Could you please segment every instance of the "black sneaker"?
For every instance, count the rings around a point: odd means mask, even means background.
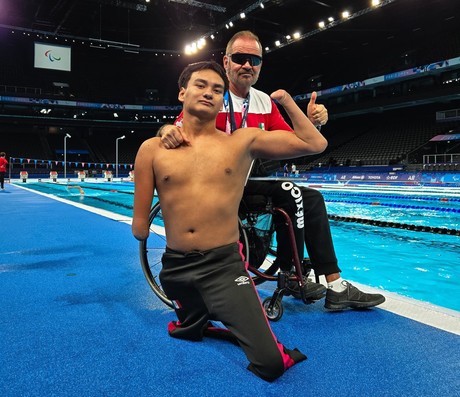
[[[304,276],[304,283],[303,288],[305,295],[305,299],[318,300],[323,298],[326,291],[326,287],[324,285],[310,281],[310,279]],[[289,281],[288,283],[287,290],[288,294],[292,295],[294,298],[298,299],[302,298],[299,285],[296,281]]]
[[[347,281],[342,281],[342,285],[346,285],[346,289],[342,292],[336,292],[327,288],[325,304],[325,308],[332,310],[341,310],[349,308],[359,309],[362,308],[368,308],[376,306],[384,302],[386,298],[380,294],[371,294],[362,292]]]

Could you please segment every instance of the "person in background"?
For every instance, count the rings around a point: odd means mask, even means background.
[[[325,308],[332,310],[341,310],[349,308],[368,308],[384,303],[384,295],[364,293],[340,276],[341,270],[338,265],[324,199],[321,193],[314,189],[298,186],[292,182],[274,181],[248,180],[243,198],[253,195],[264,195],[272,198],[273,204],[286,210],[292,216],[299,256],[303,259],[303,244],[305,244],[311,263],[316,275],[325,275],[327,286]],[[282,116],[272,99],[265,93],[252,87],[257,83],[262,66],[262,46],[257,36],[249,31],[239,31],[229,40],[223,60],[223,64],[230,82],[229,93],[224,99],[224,105],[217,117],[216,127],[229,133],[240,127],[260,127],[268,131],[277,129],[293,131]],[[292,255],[289,239],[284,222],[276,222],[277,240],[277,261],[281,269],[288,270],[292,267]],[[165,147],[172,150],[184,141],[180,128],[181,114],[173,125],[165,125],[158,132]],[[324,105],[316,104],[317,94],[313,92],[307,107],[307,116],[313,124],[319,128],[328,122],[328,113]],[[323,285],[309,281],[304,285],[306,298],[317,299],[322,298],[325,290]],[[294,297],[300,298],[300,292],[295,287],[290,291]]]
[[[289,170],[288,163],[285,163],[283,169],[284,173],[284,177],[288,177],[289,175]]]
[[[228,83],[224,68],[212,61],[195,63],[186,67],[179,78],[179,99],[183,104],[183,123],[182,134],[186,138],[176,150],[167,150],[162,144],[159,137],[149,139],[141,145],[135,160],[135,184],[132,232],[137,239],[143,241],[149,237],[149,214],[155,189],[157,191],[163,214],[167,246],[162,258],[162,269],[159,275],[164,292],[174,304],[178,321],[170,323],[168,330],[172,337],[191,340],[201,340],[212,321],[221,321],[243,349],[250,363],[248,368],[264,380],[271,381],[279,377],[290,367],[306,358],[300,351],[287,349],[274,337],[241,251],[242,247],[239,242],[238,211],[248,173],[254,158],[265,157],[276,159],[299,157],[324,151],[327,141],[298,107],[290,95],[282,89],[271,94],[283,106],[293,123],[295,133],[287,134],[283,131],[266,132],[255,127],[237,130],[231,135],[216,129],[216,117],[222,106]]]
[[[6,157],[6,153],[4,152],[0,152],[0,184],[1,190],[4,190],[4,185],[5,177],[7,169],[6,167],[8,164],[8,162],[5,157]]]

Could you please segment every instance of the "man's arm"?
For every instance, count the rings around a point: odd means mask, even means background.
[[[271,95],[272,99],[276,100],[283,106],[293,125],[295,134],[281,134],[282,131],[276,130],[269,133],[259,133],[255,134],[255,139],[251,145],[251,149],[253,156],[257,157],[278,159],[283,158],[291,158],[303,156],[309,154],[321,153],[327,146],[327,141],[298,106],[290,95],[285,90],[278,90]]]
[[[310,100],[307,106],[307,116],[314,126],[315,125],[320,130],[321,126],[326,124],[328,120],[328,113],[327,109],[324,105],[316,103],[317,96],[317,92],[312,92]],[[270,131],[277,130],[281,130],[292,131],[292,129],[286,122],[280,112],[275,103],[273,101],[272,106],[272,112],[269,119],[273,121],[266,129]]]
[[[153,199],[155,184],[155,180],[153,166],[153,154],[159,143],[159,138],[153,138],[144,142],[140,147],[136,156],[135,165],[135,181],[134,204],[132,228],[132,232],[135,238],[141,241],[147,239],[149,235],[149,214]]]

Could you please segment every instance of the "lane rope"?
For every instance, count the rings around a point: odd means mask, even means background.
[[[414,231],[423,232],[428,232],[432,233],[439,234],[453,235],[460,236],[460,230],[453,229],[449,228],[435,227],[416,225],[394,222],[382,221],[363,218],[350,217],[346,217],[332,214],[328,214],[328,218],[335,221],[350,222],[365,224],[373,226],[382,227],[395,228]]]

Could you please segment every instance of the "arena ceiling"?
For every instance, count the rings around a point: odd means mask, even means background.
[[[221,61],[227,40],[238,30],[248,29],[258,34],[265,48],[263,74],[258,88],[270,90],[282,87],[297,95],[314,89],[331,87],[438,60],[439,55],[448,38],[456,36],[460,44],[460,0],[381,0],[382,5],[371,11],[371,0],[182,0],[48,0],[0,0],[0,30],[9,31],[16,29],[15,34],[24,34],[62,44],[75,42],[80,45],[109,49],[119,59],[133,53],[161,55],[157,58],[179,59],[175,69],[171,68],[175,81],[177,72],[188,62],[212,58]],[[204,36],[208,37],[206,46],[192,57],[184,55],[184,46]],[[343,10],[359,14],[345,21],[340,20]],[[145,59],[131,54],[130,63],[145,62]],[[326,29],[318,29],[318,21],[325,21]],[[294,32],[300,32],[301,40],[293,39]],[[276,72],[276,79],[263,78]],[[334,22],[328,25],[328,17],[334,17]],[[244,11],[247,17],[240,19],[240,13]],[[234,27],[224,27],[232,21]],[[174,91],[176,85],[168,82]],[[276,48],[275,41],[281,42]]]
[[[118,92],[123,92],[123,87],[117,85],[121,80],[128,83],[136,77],[141,87],[156,89],[176,105],[177,92],[176,81],[181,69],[186,63],[212,58],[221,61],[227,41],[236,31],[248,29],[256,33],[264,46],[264,67],[257,88],[268,91],[283,87],[293,94],[303,94],[314,89],[327,88],[441,60],[455,42],[460,47],[460,0],[381,0],[382,5],[372,10],[370,0],[153,0],[149,2],[143,0],[0,0],[0,49],[5,55],[15,48],[11,44],[18,35],[22,41],[47,41],[58,44],[71,44],[74,49],[92,53],[87,57],[80,57],[79,68],[74,68],[72,75],[88,69],[81,64],[86,60],[103,65],[96,73],[106,86],[113,85]],[[185,56],[184,46],[204,36],[208,37],[206,46],[193,56]],[[347,9],[353,17],[345,21],[341,20],[341,13]],[[326,29],[318,28],[318,21],[326,22]],[[300,32],[301,40],[294,40],[294,32]],[[1,41],[10,43],[6,52]],[[241,11],[246,13],[245,19],[240,18]],[[329,17],[335,18],[333,23],[328,22]],[[280,46],[274,45],[278,39]]]
[[[285,61],[289,63],[313,65],[315,73],[321,70],[327,71],[336,66],[340,59],[353,56],[359,61],[378,52],[386,52],[394,56],[411,56],[427,40],[460,30],[460,2],[449,0],[381,0],[384,6],[339,24],[340,16],[345,9],[352,13],[360,13],[371,7],[371,0],[229,0],[225,1],[211,0],[114,0],[0,0],[0,23],[2,27],[17,27],[30,33],[43,32],[53,36],[99,40],[102,45],[113,42],[135,45],[143,49],[183,54],[185,45],[205,36],[214,35],[214,40],[208,38],[206,47],[195,56],[201,58],[223,51],[228,38],[238,30],[249,29],[258,34],[264,46],[268,47],[267,59],[274,59],[278,65]],[[335,18],[333,27],[326,29],[318,29],[318,21],[326,21],[330,17]],[[295,32],[308,36],[298,41],[292,38]],[[246,18],[241,19],[239,14],[245,10]],[[282,44],[278,49],[274,44],[277,40]],[[234,25],[228,29],[224,26],[230,22]],[[290,35],[291,41],[285,38]]]

